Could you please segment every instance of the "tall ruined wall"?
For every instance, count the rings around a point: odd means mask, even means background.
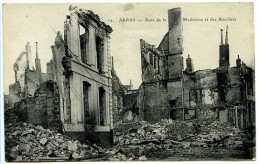
[[[53,80],[57,83],[60,95],[59,95],[61,111],[60,116],[61,121],[64,122],[65,117],[63,113],[65,113],[66,105],[65,101],[66,103],[64,92],[64,80],[65,76],[63,74],[64,68],[63,70],[62,62],[62,58],[65,57],[65,46],[63,38],[61,33],[58,30],[55,40],[55,44],[51,46],[52,54],[53,55],[52,60],[52,66],[53,70],[52,72],[53,76]]]
[[[55,40],[55,45],[53,45],[51,46],[53,58],[52,60],[54,61],[52,62],[53,68],[53,72],[54,81],[57,82],[61,96],[63,97],[64,90],[63,85],[64,76],[63,73],[62,59],[65,55],[65,47],[64,43],[63,38],[60,32],[58,32],[56,37]]]
[[[141,39],[140,41],[141,53],[142,76],[142,84],[140,87],[139,94],[137,102],[137,106],[139,106],[140,111],[140,118],[152,122],[156,122],[163,118],[169,118],[168,106],[169,106],[167,98],[167,84],[161,81],[166,79],[165,59],[166,59],[164,55],[159,52],[154,46],[148,43]]]
[[[183,59],[182,55],[183,51],[183,38],[182,33],[181,8],[175,8],[168,10],[169,30],[169,45],[168,64],[168,78],[171,79],[180,79],[182,78],[183,68]]]
[[[143,93],[142,95],[144,115],[144,119],[149,121],[154,122],[158,121],[163,118],[170,118],[170,108],[183,108],[183,89],[182,85],[183,71],[183,58],[182,60],[183,46],[182,44],[183,40],[182,36],[181,13],[181,8],[176,8],[168,10],[169,30],[160,44],[158,49],[143,40],[140,40],[141,46],[141,54],[142,76],[142,85]],[[163,80],[171,80],[166,82]],[[179,110],[176,114],[180,114]],[[169,106],[171,102],[172,107]],[[180,115],[178,118],[182,118]]]
[[[101,144],[103,142],[97,141],[102,139],[102,135],[109,137],[108,142],[111,139],[110,134],[113,128],[112,105],[112,84],[111,69],[110,40],[110,33],[112,32],[112,28],[100,20],[99,16],[89,10],[79,9],[76,7],[70,6],[70,15],[67,15],[64,25],[64,33],[65,55],[62,59],[63,73],[65,75],[63,84],[65,101],[65,106],[63,115],[64,119],[64,126],[67,131],[74,134],[79,134]]]
[[[143,108],[144,112],[143,114],[144,120],[151,122],[157,122],[161,120],[161,119],[168,118],[169,116],[169,104],[167,100],[167,93],[166,84],[158,82],[156,83],[152,83],[142,84],[143,93],[140,101],[142,101]]]
[[[85,120],[84,111],[84,103],[86,103],[83,97],[83,83],[85,82],[89,84],[89,94],[94,96],[89,96],[88,101],[89,109],[93,113],[94,123],[99,124],[100,117],[99,115],[100,111],[98,90],[103,87],[105,96],[106,117],[104,118],[107,126],[110,125],[110,117],[111,119],[110,110],[112,106],[112,98],[109,96],[112,95],[111,80],[111,65],[109,49],[109,41],[110,37],[109,34],[113,30],[108,26],[99,20],[98,16],[93,13],[92,11],[80,9],[80,10],[71,8],[71,13],[67,17],[64,27],[64,40],[67,47],[65,47],[65,56],[62,61],[65,75],[64,87],[66,100],[66,108],[65,121],[73,125],[68,126],[68,129],[74,131],[84,131]],[[80,30],[87,30],[84,32],[89,34],[80,36],[81,32]],[[89,41],[87,42],[82,42],[83,37]],[[83,57],[89,60],[87,62],[81,57]],[[83,47],[85,51],[82,51]]]
[[[174,9],[169,9],[168,12],[169,30],[169,53],[170,55],[177,54],[182,54],[183,52],[183,46],[182,27],[182,21],[181,8],[172,8]]]

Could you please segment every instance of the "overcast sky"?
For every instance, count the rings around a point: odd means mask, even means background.
[[[158,46],[163,37],[168,30],[168,20],[167,10],[176,7],[182,7],[182,18],[209,18],[209,21],[204,21],[200,22],[194,21],[183,21],[184,52],[183,56],[185,61],[189,53],[193,61],[195,70],[208,69],[213,69],[218,66],[218,62],[220,38],[220,28],[225,29],[228,24],[229,28],[230,65],[235,67],[235,60],[239,54],[241,59],[250,67],[254,67],[254,33],[253,6],[249,3],[171,3],[157,4],[153,3],[141,4],[73,4],[81,8],[91,10],[100,16],[100,19],[112,27],[113,31],[111,35],[111,55],[114,56],[114,63],[117,74],[123,84],[128,84],[131,78],[134,88],[138,88],[141,83],[140,39],[144,39],[151,44]],[[46,73],[46,62],[52,59],[51,45],[53,45],[56,34],[55,32],[59,31],[63,34],[64,21],[69,12],[69,4],[36,4],[32,5],[26,4],[8,4],[3,6],[3,20],[4,70],[4,93],[7,94],[9,84],[14,83],[14,77],[13,64],[21,52],[25,50],[26,43],[30,42],[32,46],[32,60],[34,65],[35,53],[35,42],[38,41],[39,56],[41,60],[42,70]],[[128,22],[119,22],[120,18],[133,18],[144,21]],[[155,22],[144,22],[145,18],[154,19],[166,19],[167,21]],[[237,21],[218,21],[218,17],[231,18],[235,18]],[[210,21],[210,18],[216,18],[217,21]],[[110,22],[111,18],[115,22]],[[186,62],[184,66],[186,69]]]

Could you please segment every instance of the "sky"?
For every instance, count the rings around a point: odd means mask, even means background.
[[[229,26],[230,65],[235,67],[235,61],[238,54],[243,62],[250,67],[254,67],[254,30],[253,7],[252,3],[133,3],[129,4],[125,3],[111,4],[80,4],[72,4],[81,8],[90,10],[99,15],[101,20],[113,28],[110,43],[111,55],[114,56],[114,64],[116,72],[124,85],[129,84],[130,78],[136,90],[141,83],[141,68],[140,39],[143,39],[149,43],[158,46],[163,37],[168,32],[168,18],[167,11],[172,8],[181,7],[183,18],[189,18],[209,19],[209,21],[182,21],[184,39],[183,46],[184,68],[186,68],[185,60],[189,54],[193,60],[194,70],[209,69],[213,69],[218,67],[219,48],[220,40],[220,29]],[[26,43],[30,41],[32,48],[32,61],[34,64],[35,54],[35,42],[38,41],[38,50],[43,72],[46,72],[46,64],[52,57],[51,47],[54,43],[57,30],[63,32],[66,15],[69,15],[69,8],[70,4],[5,4],[3,7],[3,69],[4,94],[8,94],[8,86],[15,81],[13,65],[20,53],[25,50]],[[133,18],[143,21],[127,22],[118,22],[124,18]],[[219,21],[219,17],[236,19],[236,21]],[[147,22],[146,23],[145,18],[156,20]],[[158,19],[166,19],[166,21],[155,21]],[[210,21],[210,17],[216,19],[216,21]]]

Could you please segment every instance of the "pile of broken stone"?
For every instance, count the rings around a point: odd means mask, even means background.
[[[19,122],[21,123],[9,123],[5,125],[5,144],[6,160],[9,161],[52,161],[62,160],[60,161],[67,160],[80,160],[85,159],[94,158],[105,153],[105,150],[98,146],[94,145],[82,144],[77,140],[73,140],[69,137],[60,133],[55,132],[48,129],[45,129],[41,126],[34,126],[30,124]]]
[[[49,161],[84,160],[102,160],[121,161],[144,160],[150,159],[146,156],[150,152],[165,151],[176,148],[181,149],[186,149],[196,147],[215,147],[231,149],[243,148],[243,136],[240,130],[228,123],[221,123],[217,121],[199,121],[195,120],[191,121],[181,121],[164,119],[159,122],[154,124],[144,121],[128,123],[121,123],[114,126],[114,147],[105,149],[95,144],[85,144],[73,139],[66,135],[46,129],[40,126],[34,126],[30,124],[20,122],[18,123],[9,123],[5,124],[5,143],[6,161]]]
[[[115,147],[121,148],[123,147],[130,148],[134,148],[139,147],[139,150],[149,151],[150,150],[157,151],[170,149],[176,147],[186,148],[199,147],[217,147],[230,149],[243,148],[243,136],[240,130],[228,123],[222,123],[218,121],[200,121],[196,120],[188,121],[182,121],[162,119],[160,122],[153,124],[143,121],[134,123],[130,123],[120,124],[114,128],[114,141]],[[136,152],[131,150],[127,150],[126,152]],[[137,151],[141,155],[146,153]]]

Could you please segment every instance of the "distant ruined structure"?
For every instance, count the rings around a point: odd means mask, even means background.
[[[228,121],[243,129],[255,123],[254,74],[254,70],[244,64],[238,56],[235,67],[230,68],[228,34],[228,26],[226,30],[225,44],[223,41],[223,31],[221,28],[221,41],[219,47],[219,67],[212,70],[209,69],[194,71],[192,60],[189,54],[186,60],[187,67],[184,71],[183,60],[183,43],[181,15],[181,8],[168,9],[169,30],[165,35],[157,48],[141,39],[140,41],[142,74],[142,83],[140,87],[139,101],[140,101],[139,109],[143,119],[151,122],[155,122],[165,118],[170,118],[175,120],[204,119],[218,119],[219,121],[226,122]]]
[[[30,97],[34,96],[35,91],[40,85],[40,84],[49,80],[53,80],[53,75],[52,71],[53,67],[52,62],[51,60],[47,65],[47,72],[43,73],[41,68],[41,64],[38,52],[38,45],[36,41],[36,54],[35,65],[36,69],[32,66],[31,57],[31,47],[29,42],[28,42],[25,47],[25,51],[21,52],[21,53],[14,64],[13,67],[15,74],[15,83],[10,85],[9,86],[9,95],[6,95],[6,107],[13,107],[15,103],[20,101],[21,99]]]

